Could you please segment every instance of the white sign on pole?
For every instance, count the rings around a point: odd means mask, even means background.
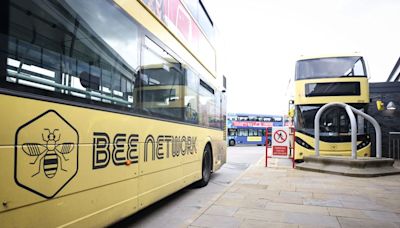
[[[272,151],[272,157],[289,157],[289,136],[290,130],[289,132],[289,127],[285,126],[283,127],[272,127],[272,133],[271,137],[272,145],[271,143]]]

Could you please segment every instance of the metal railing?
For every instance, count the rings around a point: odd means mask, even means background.
[[[389,158],[394,158],[392,159],[400,160],[400,132],[389,132]]]
[[[88,91],[60,84],[41,78],[37,77],[33,77],[33,76],[26,73],[20,72],[15,71],[10,69],[7,69],[7,74],[12,77],[39,84],[69,91],[80,93],[86,95],[90,97],[96,97],[102,99],[109,100],[116,103],[127,105],[132,105],[132,103],[123,99],[110,96],[102,94],[97,93],[99,92]]]
[[[322,114],[328,107],[335,106],[339,106],[345,108],[350,120],[351,125],[351,129],[352,159],[357,159],[357,130],[356,121],[354,113],[361,116],[370,122],[374,126],[376,134],[376,157],[381,159],[382,155],[382,138],[381,129],[377,121],[372,117],[368,115],[363,112],[356,109],[347,104],[339,102],[332,102],[327,104],[326,104],[321,107],[316,114],[314,121],[315,148],[315,155],[319,157],[320,126],[319,121],[320,123],[320,118]]]

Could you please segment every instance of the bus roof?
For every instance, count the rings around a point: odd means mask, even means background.
[[[317,55],[303,56],[303,55],[298,58],[298,61],[303,60],[315,59],[326,58],[343,57],[361,57],[363,56],[359,53],[355,52],[356,53],[342,54],[333,54]]]

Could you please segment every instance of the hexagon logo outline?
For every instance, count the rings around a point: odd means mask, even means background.
[[[17,185],[25,189],[43,197],[49,199],[54,197],[75,177],[78,172],[79,166],[79,135],[77,130],[65,119],[56,111],[50,109],[22,125],[18,128],[15,135],[14,156],[14,179]],[[43,118],[51,119],[60,126],[64,125],[64,130],[55,127],[49,128],[45,126],[41,127],[44,132],[43,131],[39,140],[37,134],[35,142],[18,142],[21,132],[28,127],[33,125],[38,122],[43,122]],[[54,187],[52,191],[46,188],[43,192],[38,187],[46,184]],[[61,131],[69,131],[69,140],[62,137]],[[24,169],[35,169],[39,171],[26,174],[28,172]],[[29,179],[38,178],[40,179],[29,184]],[[64,177],[64,180],[57,180],[58,175]],[[68,171],[72,171],[74,173],[65,175]],[[67,168],[65,168],[65,163],[69,161]],[[36,128],[40,127],[40,123]],[[22,167],[18,162],[22,163]],[[28,134],[30,139],[31,134]],[[74,161],[76,159],[76,165]],[[36,182],[40,182],[38,185]]]

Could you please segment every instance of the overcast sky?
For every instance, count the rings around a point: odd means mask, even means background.
[[[293,79],[295,62],[301,55],[343,54],[357,52],[364,56],[369,66],[370,82],[381,82],[386,80],[400,55],[400,0],[248,0],[244,1],[234,0],[203,0],[206,6],[219,30],[220,46],[220,71],[227,76],[228,112],[271,114],[287,114],[288,98],[292,93],[293,88],[288,85],[289,80]]]

